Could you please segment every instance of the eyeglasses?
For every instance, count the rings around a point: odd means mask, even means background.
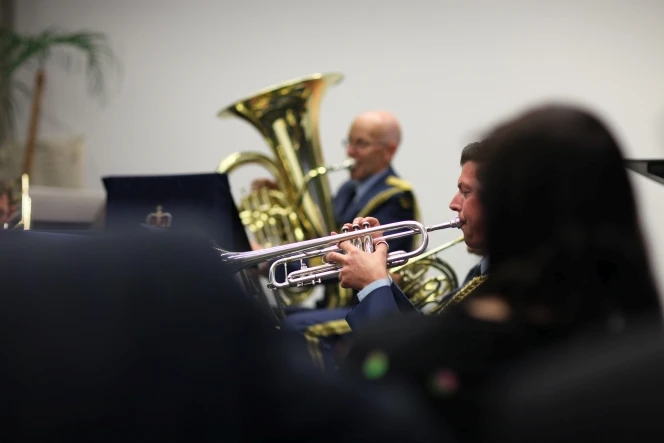
[[[347,139],[343,139],[341,142],[343,148],[346,149],[352,146],[358,150],[364,150],[373,145],[384,145],[384,142],[374,141],[368,141],[360,139],[359,140],[351,141]]]

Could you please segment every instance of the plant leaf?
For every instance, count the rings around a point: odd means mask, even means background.
[[[24,94],[30,90],[26,85],[13,83],[11,79],[18,70],[29,68],[43,69],[55,50],[75,50],[82,53],[86,59],[86,74],[89,94],[99,97],[103,95],[105,84],[104,74],[107,69],[116,65],[116,59],[108,43],[105,35],[101,33],[84,31],[71,33],[64,32],[54,28],[48,28],[35,35],[21,35],[12,30],[0,27],[0,107],[0,140],[3,134],[11,130],[16,110],[16,103],[13,99],[13,90],[17,89]],[[68,69],[71,64],[71,58],[69,54],[65,59],[65,64]]]

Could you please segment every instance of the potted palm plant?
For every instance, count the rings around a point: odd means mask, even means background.
[[[29,174],[37,140],[39,120],[43,96],[46,85],[46,65],[57,51],[76,51],[85,56],[88,85],[88,90],[92,96],[101,96],[104,91],[104,77],[106,66],[115,63],[115,58],[104,34],[92,32],[77,32],[71,33],[50,29],[45,30],[35,35],[23,35],[6,28],[0,28],[0,146],[11,137],[14,131],[13,123],[16,113],[15,92],[22,92],[31,95],[31,104],[23,163],[22,174]],[[17,81],[14,76],[20,70],[31,70],[34,76],[32,88]],[[71,61],[71,57],[65,57],[65,61]]]

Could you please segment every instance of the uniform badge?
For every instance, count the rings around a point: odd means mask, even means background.
[[[172,220],[172,215],[167,212],[163,212],[163,208],[162,205],[158,205],[155,212],[151,213],[146,217],[145,222],[148,226],[163,228],[170,228]]]

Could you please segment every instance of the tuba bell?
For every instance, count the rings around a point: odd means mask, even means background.
[[[257,152],[237,152],[222,160],[217,169],[219,173],[230,173],[242,165],[255,164],[262,166],[272,175],[277,185],[276,189],[264,187],[254,190],[242,198],[237,208],[243,224],[259,243],[269,247],[300,242],[305,240],[323,237],[336,229],[332,200],[327,173],[352,167],[351,162],[325,167],[319,136],[319,117],[321,100],[329,87],[340,82],[344,76],[338,73],[325,74],[315,74],[269,87],[234,103],[219,112],[218,117],[238,117],[246,121],[259,131],[271,149],[273,157]],[[280,293],[286,305],[296,305],[308,299],[313,288],[286,288]],[[331,307],[347,304],[353,294],[337,285],[329,285],[327,294]]]

